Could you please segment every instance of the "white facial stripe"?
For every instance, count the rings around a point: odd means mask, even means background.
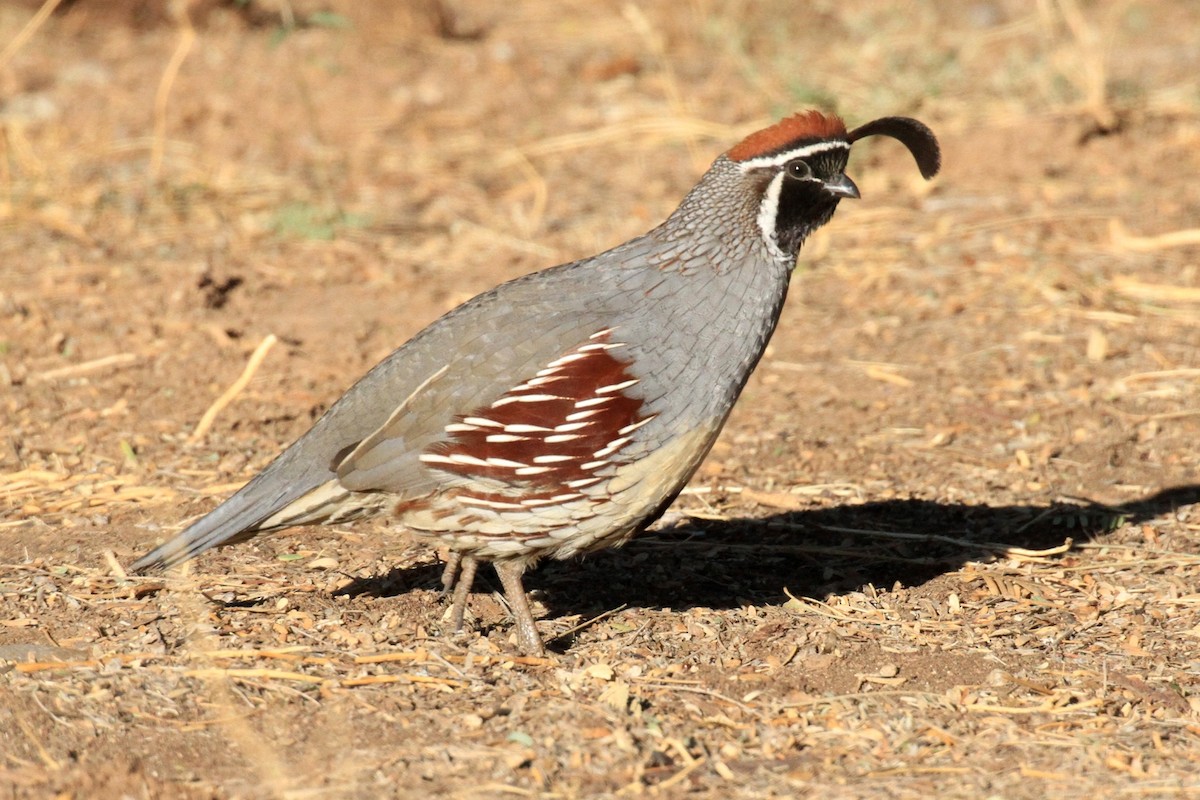
[[[778,246],[775,228],[782,183],[785,176],[784,172],[780,172],[772,178],[765,191],[757,217],[757,223],[762,233],[764,241],[771,255],[778,261],[784,261],[788,259]]]
[[[845,141],[833,140],[820,142],[797,148],[778,154],[751,159],[737,163],[743,172],[747,172],[758,169],[780,166],[791,160],[837,149],[844,149],[849,151],[851,145]]]

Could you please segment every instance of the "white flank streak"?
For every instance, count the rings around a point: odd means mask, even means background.
[[[553,429],[540,426],[518,423],[505,425],[504,430],[509,433],[533,433],[548,432]]]
[[[278,511],[267,520],[272,524],[286,524],[293,520],[301,518],[324,505],[341,500],[349,493],[335,480],[321,485]],[[334,510],[330,518],[332,520],[337,518],[340,510]],[[348,514],[355,509],[347,509]]]
[[[551,471],[554,468],[543,466],[527,466],[515,470],[517,475],[536,475]]]
[[[589,470],[594,469],[609,463],[607,460],[597,460],[585,463],[580,466],[580,469]]]
[[[550,376],[557,372],[561,371],[561,367],[557,366],[552,366],[539,370],[536,374],[537,377],[545,377]]]
[[[531,395],[520,395],[503,397],[491,404],[491,408],[497,408],[509,404],[518,402],[525,403],[532,403],[568,399],[562,397],[546,394],[533,394]]]
[[[486,463],[491,466],[510,468],[523,468],[527,466],[525,463],[513,461],[512,460],[496,457],[490,457],[486,459]]]
[[[481,427],[504,427],[503,424],[489,419],[478,417],[467,417],[463,419],[463,423]]]
[[[452,453],[449,458],[451,463],[485,467],[492,466],[488,461],[466,454],[460,453]]]
[[[779,248],[776,235],[776,225],[780,192],[785,173],[780,172],[772,178],[762,199],[757,217],[757,223],[762,233],[764,241],[773,258],[779,261],[783,261],[787,258]]]
[[[596,342],[590,344],[584,345],[578,348],[579,353],[580,352],[603,351],[618,348],[626,345],[623,343],[614,343]]]
[[[530,390],[543,385],[566,379],[567,376],[557,375],[547,375],[535,377],[511,389],[509,393],[513,393]]]
[[[456,463],[450,459],[451,458],[435,454],[422,454],[418,457],[421,462],[435,464],[451,464]]]
[[[578,411],[567,415],[565,419],[569,422],[572,422],[588,418],[602,412],[598,409],[591,409],[589,410]]]
[[[743,172],[748,172],[757,169],[779,166],[797,158],[801,158],[819,153],[837,149],[850,149],[849,143],[841,140],[831,140],[817,143],[783,152],[778,154],[751,159],[737,163]]]
[[[559,433],[564,433],[578,430],[593,424],[593,422],[582,422],[572,422],[559,425],[555,427],[555,431]]]
[[[598,397],[589,399],[577,401],[574,406],[577,408],[587,408],[605,403],[613,398],[608,397]]]
[[[589,339],[596,339],[611,334],[613,330],[612,328],[606,328],[595,333],[590,336],[589,335]]]
[[[573,460],[573,456],[557,455],[541,455],[533,458],[533,462],[536,464],[543,464],[556,463]]]
[[[626,435],[645,425],[654,419],[658,415],[651,415],[637,422],[633,423],[618,430],[619,435]],[[566,419],[570,419],[569,415]]]
[[[640,381],[637,379],[631,379],[620,383],[604,386],[597,389],[595,394],[610,394],[615,393],[632,386]]]
[[[530,498],[521,501],[524,506],[531,507],[549,505],[553,505],[574,500],[581,499],[584,495],[581,493],[576,492],[572,493],[560,494],[550,498]]]
[[[596,451],[593,455],[597,458],[607,457],[620,448],[629,441],[629,437],[621,437],[610,442],[603,449]]]
[[[582,488],[596,483],[604,479],[600,477],[589,477],[566,482],[565,486],[569,488]]]
[[[486,436],[486,441],[490,443],[509,443],[523,441],[528,441],[530,437],[508,434],[494,434]]]
[[[449,433],[468,432],[479,430],[478,426],[462,423],[452,423],[444,427],[445,431]]]
[[[459,499],[466,503],[490,508],[501,509],[511,509],[518,510],[522,508],[522,504],[496,501],[464,495],[460,495]]]
[[[557,434],[545,437],[544,442],[550,444],[567,442],[582,438],[584,437],[579,434]]]
[[[581,353],[577,352],[563,356],[550,363],[550,367],[560,367],[589,357],[592,353]]]

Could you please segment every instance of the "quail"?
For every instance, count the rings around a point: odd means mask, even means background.
[[[479,561],[492,563],[505,592],[524,651],[544,653],[523,585],[522,574],[542,557],[562,559],[623,543],[663,514],[709,451],[776,326],[801,245],[812,232],[830,220],[840,200],[861,195],[845,171],[852,143],[870,135],[886,135],[906,145],[925,179],[937,174],[940,150],[930,129],[915,119],[887,116],[849,131],[838,116],[807,110],[748,136],[717,159],[671,215],[650,232],[598,255],[510,280],[446,313],[384,359],[348,390],[306,433],[224,503],[131,565],[132,571],[162,570],[217,546],[233,544],[267,531],[389,514],[416,536],[449,549],[442,584],[452,593],[450,624],[459,630]]]

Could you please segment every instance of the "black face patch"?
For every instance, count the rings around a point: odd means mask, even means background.
[[[788,257],[794,257],[809,234],[814,230],[829,221],[837,206],[839,199],[824,188],[824,183],[836,180],[844,173],[848,155],[846,150],[836,149],[815,154],[783,164],[784,177],[781,184],[775,218],[774,234],[777,246]]]
[[[799,180],[785,178],[780,188],[775,220],[775,233],[776,243],[780,250],[790,258],[796,255],[807,236],[814,230],[829,221],[835,210],[839,199],[825,190],[822,184],[812,180]]]

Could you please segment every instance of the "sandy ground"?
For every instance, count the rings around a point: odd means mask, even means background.
[[[0,52],[0,781],[5,798],[618,797],[1018,798],[1200,796],[1200,354],[1200,78],[1200,9],[1192,2],[830,2],[196,3],[186,21],[162,4],[79,1],[58,9],[21,45]],[[443,311],[504,279],[611,247],[661,221],[719,152],[780,115],[816,104],[857,123],[886,114],[918,115],[941,135],[946,169],[926,185],[894,142],[857,146],[851,172],[863,191],[803,252],[780,330],[712,455],[660,526],[622,549],[540,568],[528,578],[550,658],[520,658],[494,577],[482,579],[470,604],[471,634],[445,638],[438,556],[384,523],[296,530],[211,554],[162,579],[126,577],[120,567],[217,503],[303,431],[361,373]],[[197,433],[198,425],[268,336],[277,337],[246,386]],[[15,41],[38,5],[0,5],[0,45]]]

